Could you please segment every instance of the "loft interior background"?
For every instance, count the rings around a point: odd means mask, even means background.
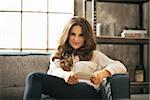
[[[54,49],[56,45],[58,37],[64,25],[68,19],[74,15],[82,16],[83,12],[82,11],[82,0],[62,0],[63,4],[58,0],[0,0],[0,52],[37,52],[48,52]],[[115,35],[120,35],[121,30],[126,26],[134,27],[139,25],[139,8],[137,5],[133,4],[106,3],[105,3],[99,1],[97,4],[97,22],[101,23],[106,26],[114,22],[116,26],[115,29],[116,30]],[[133,74],[135,66],[139,63],[139,46],[133,45],[97,45],[97,49],[101,50],[104,53],[112,58],[122,60],[128,68],[131,81],[133,81],[134,77]],[[149,3],[145,3],[143,10],[143,22],[144,28],[148,29],[148,37],[149,35],[149,28],[150,30],[149,24],[150,20],[149,19]],[[146,71],[149,71],[149,53],[148,46],[144,46],[144,63]],[[91,2],[87,2],[87,18],[91,23]],[[106,29],[103,35],[111,35]],[[146,79],[147,82],[149,78],[149,72],[147,72]]]
[[[103,33],[101,34],[104,35],[111,36],[112,34],[111,35],[108,29],[107,31],[107,26],[108,26],[113,23],[114,24],[115,22],[115,34],[113,35],[120,36],[122,29],[126,26],[131,27],[135,27],[139,26],[139,6],[136,4],[117,3],[105,2],[97,2],[96,10],[97,18],[97,23],[102,23],[102,24],[105,28]],[[134,70],[136,65],[139,64],[139,46],[137,45],[105,45],[99,44],[101,45],[97,45],[97,49],[98,49],[107,55],[115,59],[118,59],[122,61],[127,67],[129,71],[130,79],[132,82],[134,79]],[[143,25],[144,27],[148,32],[147,36],[149,37],[150,35],[150,25],[149,27],[150,19],[150,12],[149,8],[150,2],[147,2],[143,4]],[[144,48],[144,67],[146,71],[146,81],[150,80],[149,79],[149,64],[150,66],[149,58],[150,54],[149,53],[149,45],[145,45]],[[81,16],[82,16],[83,13],[81,9],[82,9],[82,0],[75,0],[75,14]],[[88,1],[87,4],[87,18],[92,24],[92,19],[91,17],[92,15],[91,4],[92,6],[91,1]]]

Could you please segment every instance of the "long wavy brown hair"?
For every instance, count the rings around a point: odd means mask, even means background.
[[[82,61],[86,61],[91,60],[93,54],[93,50],[97,49],[96,48],[96,46],[93,33],[92,28],[88,21],[85,18],[77,16],[73,16],[75,17],[71,18],[65,26],[59,41],[58,44],[58,46],[55,54],[52,59],[54,61],[56,59],[60,59],[61,62],[60,65],[64,70],[68,71],[72,70],[69,68],[71,68],[73,63],[71,57],[73,55],[77,55],[79,56],[79,60]],[[70,32],[71,28],[75,25],[77,25],[81,26],[83,35],[84,37],[84,41],[85,39],[83,46],[78,49],[76,49],[72,48],[70,44],[69,45],[69,40]],[[68,68],[70,69],[67,69]]]

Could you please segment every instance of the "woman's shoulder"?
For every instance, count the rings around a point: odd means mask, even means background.
[[[93,57],[92,58],[93,60],[98,58],[102,56],[104,54],[102,52],[98,50],[94,50],[93,53]]]
[[[92,55],[101,54],[103,53],[99,50],[94,50],[93,53],[94,54]]]
[[[93,51],[93,55],[92,59],[99,59],[105,56],[107,56],[99,50],[95,50]]]

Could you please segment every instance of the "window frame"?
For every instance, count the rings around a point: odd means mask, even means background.
[[[11,47],[12,48],[6,47],[7,48],[0,47],[0,52],[50,52],[56,49],[57,48],[50,48],[49,45],[49,39],[50,41],[49,34],[50,34],[49,31],[49,19],[50,21],[49,16],[49,14],[54,14],[52,15],[57,14],[69,14],[73,16],[74,16],[75,8],[74,10],[75,4],[75,0],[73,0],[73,11],[72,13],[62,12],[57,12],[53,11],[55,12],[50,12],[48,9],[49,5],[48,5],[50,1],[51,0],[47,0],[47,11],[34,11],[30,10],[32,11],[23,10],[23,0],[21,0],[21,4],[19,5],[21,5],[21,9],[19,10],[9,10],[11,9],[7,10],[0,10],[0,12],[9,12],[7,13],[11,12],[15,13],[19,13],[21,14],[20,17],[21,15],[20,22],[21,20],[20,31],[20,44],[19,48],[15,48]],[[47,31],[46,36],[47,34],[46,39],[46,48],[24,48],[23,45],[23,14],[25,13],[42,13],[46,14],[47,20],[46,18],[47,22],[47,28],[46,26],[47,30],[45,31]]]

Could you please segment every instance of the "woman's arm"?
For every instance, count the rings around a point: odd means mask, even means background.
[[[101,52],[97,50],[95,50],[93,54],[94,58],[93,59],[99,66],[99,70],[102,69],[104,69],[110,72],[111,75],[115,74],[124,73],[127,71],[126,66],[125,68],[124,64],[117,60],[114,60],[108,57]]]
[[[99,67],[98,69],[100,69],[96,71],[91,79],[91,83],[92,82],[95,84],[100,84],[104,78],[110,77],[110,76],[114,74],[125,73],[127,70],[125,66],[120,61],[114,60],[108,57],[99,51],[95,50],[97,51],[94,51],[93,56],[93,60],[98,63]]]

